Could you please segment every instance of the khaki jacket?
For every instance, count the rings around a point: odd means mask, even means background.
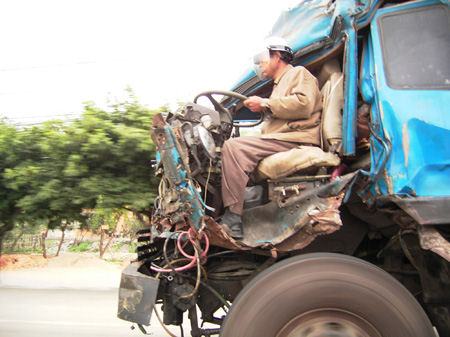
[[[320,135],[320,124],[322,105],[322,96],[319,89],[317,80],[306,68],[299,66],[295,67],[288,65],[284,73],[274,81],[274,87],[270,98],[265,100],[263,104],[270,110],[269,114],[262,127],[262,138],[319,145],[321,144]]]

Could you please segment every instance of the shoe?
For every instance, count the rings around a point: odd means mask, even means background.
[[[230,229],[231,235],[234,239],[240,240],[243,239],[243,234],[242,217],[238,214],[232,212],[227,208],[222,218],[222,223],[228,225],[226,226]]]

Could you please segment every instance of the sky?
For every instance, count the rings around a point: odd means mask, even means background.
[[[26,125],[53,118],[71,119],[80,114],[86,101],[94,101],[100,108],[124,98],[126,88],[131,87],[141,103],[153,108],[168,104],[175,105],[179,101],[190,101],[199,92],[212,89],[228,89],[251,64],[250,60],[256,47],[266,37],[281,11],[293,6],[297,2],[290,0],[189,0],[168,0],[164,1],[138,0],[0,0],[0,21],[1,41],[0,64],[0,116],[6,117],[12,123]]]

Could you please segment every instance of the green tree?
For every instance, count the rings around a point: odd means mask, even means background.
[[[17,139],[17,130],[13,127],[9,125],[4,121],[0,119],[0,253],[1,255],[4,235],[13,228],[15,223],[19,221],[19,211],[16,206],[17,200],[21,197],[20,193],[8,187],[4,177],[4,174],[6,170],[16,165],[18,161],[15,155],[15,151]]]
[[[72,146],[64,174],[78,179],[78,186],[73,195],[88,207],[95,208],[101,195],[101,208],[112,209],[126,209],[132,211],[141,219],[145,216],[150,216],[155,195],[156,181],[150,163],[154,153],[154,147],[149,134],[152,116],[157,112],[145,108],[137,102],[133,95],[128,101],[114,105],[112,112],[107,112],[90,103],[86,104],[84,113],[81,119],[73,123],[67,131]]]
[[[35,127],[23,129],[17,129],[3,122],[0,126],[0,213],[0,235],[13,227],[15,223],[26,221],[30,223],[46,223],[46,230],[60,227],[63,231],[69,223],[77,222],[87,226],[87,210],[101,209],[105,212],[115,212],[122,209],[131,210],[142,222],[150,216],[155,195],[156,182],[149,163],[154,154],[154,146],[149,135],[152,115],[165,109],[149,110],[141,105],[130,90],[128,100],[115,104],[108,111],[98,108],[92,103],[86,103],[82,116],[77,120],[70,124],[59,121],[51,121]],[[44,244],[47,231],[43,231]],[[45,256],[45,244],[42,250]]]
[[[100,258],[102,258],[110,246],[116,234],[117,227],[120,217],[124,214],[124,210],[120,209],[102,208],[103,202],[103,198],[100,196],[98,201],[97,208],[91,211],[88,221],[89,227],[90,229],[95,231],[100,234],[99,251]]]
[[[42,246],[43,254],[46,258],[45,240],[49,229],[52,229],[73,221],[86,221],[82,213],[83,205],[72,200],[71,193],[77,182],[65,176],[63,172],[67,158],[67,149],[68,143],[64,125],[57,121],[51,121],[40,126],[27,129],[19,130],[16,138],[18,146],[13,150],[16,158],[16,164],[12,167],[5,169],[3,176],[9,189],[14,191],[21,197],[16,200],[15,206],[19,211],[20,215],[30,223],[39,224],[45,223],[45,229],[42,233]]]

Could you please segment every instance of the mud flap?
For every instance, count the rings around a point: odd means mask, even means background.
[[[158,279],[148,276],[138,272],[138,265],[134,264],[129,264],[122,272],[119,293],[118,314],[118,318],[142,325],[149,325],[157,294],[159,283]]]

